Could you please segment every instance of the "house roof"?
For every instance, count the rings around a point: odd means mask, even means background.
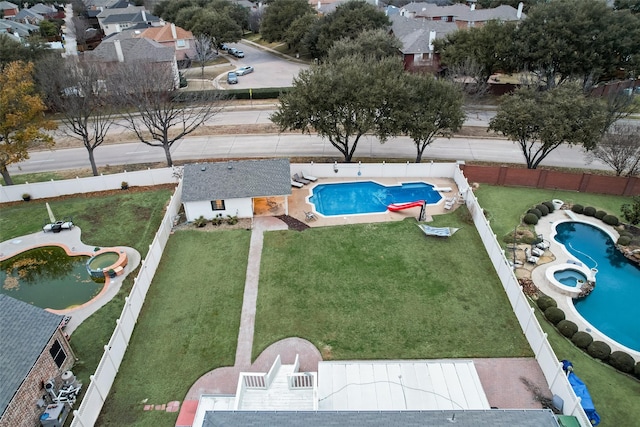
[[[175,26],[176,33],[177,37],[174,39],[171,28],[172,24],[167,23],[163,26],[159,27],[151,27],[139,34],[136,34],[135,37],[139,37],[151,39],[158,42],[164,42],[178,40],[189,40],[194,38],[193,33],[182,28],[178,26]]]
[[[27,37],[31,32],[38,31],[39,27],[35,25],[22,23],[7,19],[0,19],[0,32],[6,32],[6,29],[12,28],[13,32],[22,37]]]
[[[501,5],[495,8],[481,9],[471,10],[469,7],[466,12],[462,13],[456,17],[456,21],[475,22],[484,22],[492,20],[511,21],[515,21],[526,18],[526,14],[522,14],[521,18],[517,18],[517,10],[511,6],[507,5]]]
[[[5,10],[18,9],[18,5],[15,4],[7,1],[0,1],[0,10]]]
[[[288,159],[266,159],[262,160],[251,160],[188,164],[184,166],[182,202],[188,202],[214,200],[285,195],[291,194],[291,186],[290,165]]]
[[[60,325],[63,317],[0,293],[0,385],[0,416],[4,413],[9,403]]]
[[[94,61],[105,62],[117,62],[118,58],[116,50],[115,41],[120,40],[121,47],[124,59],[124,62],[139,61],[141,60],[149,62],[168,62],[173,61],[175,54],[174,48],[170,47],[164,46],[152,40],[144,38],[110,38],[104,40],[96,49],[85,53],[86,58]]]
[[[202,427],[243,426],[247,427],[268,425],[287,426],[327,427],[359,425],[386,427],[390,426],[473,427],[559,427],[558,422],[551,410],[486,410],[482,411],[314,411],[207,411]]]
[[[430,32],[435,30],[436,34],[436,39],[445,37],[445,35],[458,30],[457,26],[454,22],[432,21],[421,20],[398,15],[393,15],[388,17],[392,24],[391,28],[393,33],[402,43],[401,52],[405,54],[420,53],[430,52],[429,44]]]
[[[29,8],[30,11],[43,15],[57,13],[57,9],[56,8],[42,3],[38,3],[33,6],[33,7]]]
[[[149,12],[143,11],[131,11],[128,13],[119,13],[111,14],[107,16],[103,16],[101,13],[98,17],[104,25],[110,24],[127,23],[154,22],[159,22],[161,19],[153,15]],[[112,10],[122,10],[127,11],[129,8],[125,9],[109,9]]]
[[[43,15],[37,12],[30,9],[22,9],[11,19],[20,20],[29,20],[37,22],[39,22],[45,19]]]

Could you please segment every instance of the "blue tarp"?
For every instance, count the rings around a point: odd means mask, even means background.
[[[567,360],[562,361],[564,371],[567,372],[567,378],[575,393],[581,400],[581,405],[589,419],[593,426],[600,424],[600,417],[596,411],[592,399],[584,382],[573,373],[573,366],[571,362]]]

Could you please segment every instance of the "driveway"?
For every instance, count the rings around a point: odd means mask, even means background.
[[[264,49],[257,47],[253,44],[245,42],[227,44],[227,46],[241,50],[245,53],[245,58],[236,58],[232,55],[221,52],[221,54],[228,58],[231,64],[236,68],[247,65],[254,67],[255,71],[252,73],[238,77],[238,83],[233,85],[226,84],[226,74],[219,75],[215,81],[215,86],[222,89],[234,89],[288,87],[292,85],[292,80],[302,69],[308,69],[308,65],[292,60],[288,60],[275,55]]]

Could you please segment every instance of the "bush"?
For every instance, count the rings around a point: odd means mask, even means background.
[[[632,239],[628,236],[622,236],[618,239],[617,244],[621,246],[626,246],[630,244]]]
[[[532,208],[527,211],[527,214],[531,213],[536,215],[539,220],[542,216],[542,212],[539,209],[535,208]]]
[[[596,210],[594,207],[591,207],[589,206],[584,208],[583,213],[584,215],[592,217],[595,216]]]
[[[631,373],[634,369],[635,360],[628,354],[622,351],[614,351],[609,357],[607,361],[609,364],[618,370],[625,373]]]
[[[634,376],[635,376],[640,379],[640,362],[639,362],[635,364],[634,371]]]
[[[128,182],[124,181],[122,181],[121,184],[121,190],[126,190],[130,187],[129,186]]]
[[[542,204],[540,204],[535,206],[535,208],[541,212],[542,216],[545,216],[549,214],[549,209],[546,205]]]
[[[583,331],[578,331],[572,336],[571,341],[578,347],[582,349],[586,349],[593,341],[593,337],[588,333]]]
[[[557,307],[557,303],[552,297],[545,295],[542,296],[537,299],[537,304],[541,311],[545,311],[550,307]]]
[[[617,226],[619,224],[619,220],[616,216],[608,214],[602,218],[602,221],[606,224],[613,226]]]
[[[611,349],[609,345],[604,342],[600,341],[593,341],[587,348],[587,353],[593,357],[604,361],[608,358],[611,353]]]
[[[227,219],[226,220],[227,224],[232,225],[234,225],[238,223],[238,217],[236,216],[227,215]]]
[[[578,204],[574,204],[571,209],[574,212],[580,214],[582,214],[584,210],[584,208],[582,205]]]
[[[566,337],[568,338],[572,338],[574,334],[578,332],[578,326],[573,322],[569,320],[561,320],[556,326],[560,333]]]
[[[555,207],[551,201],[546,201],[541,204],[545,205],[548,209],[550,213],[551,213],[555,211]]]
[[[602,220],[607,214],[607,212],[600,210],[598,210],[594,215],[596,218]]]
[[[207,219],[202,216],[202,215],[194,221],[195,226],[201,228],[205,226],[207,222]]]
[[[561,321],[565,319],[565,315],[563,311],[560,309],[556,307],[548,307],[544,312],[545,317],[553,324],[556,325]]]
[[[23,193],[22,195],[22,199],[25,201],[30,201],[31,199],[31,195],[28,193]]]
[[[536,225],[538,223],[538,219],[539,219],[537,215],[533,213],[528,213],[524,216],[523,221],[526,224],[532,225]]]

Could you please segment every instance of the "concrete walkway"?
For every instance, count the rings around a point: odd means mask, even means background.
[[[93,256],[96,247],[81,243],[81,228],[76,226],[69,230],[63,230],[58,233],[48,232],[38,232],[16,238],[11,240],[0,242],[0,261],[10,258],[18,254],[31,249],[47,246],[58,246],[64,249],[69,256]],[[118,251],[123,250],[127,253],[128,263],[122,274],[112,279],[106,278],[104,287],[98,296],[78,307],[67,310],[46,310],[63,315],[70,315],[71,319],[65,328],[65,332],[70,335],[85,320],[112,299],[118,292],[126,276],[137,268],[141,259],[140,253],[135,249],[127,247],[113,247]]]

